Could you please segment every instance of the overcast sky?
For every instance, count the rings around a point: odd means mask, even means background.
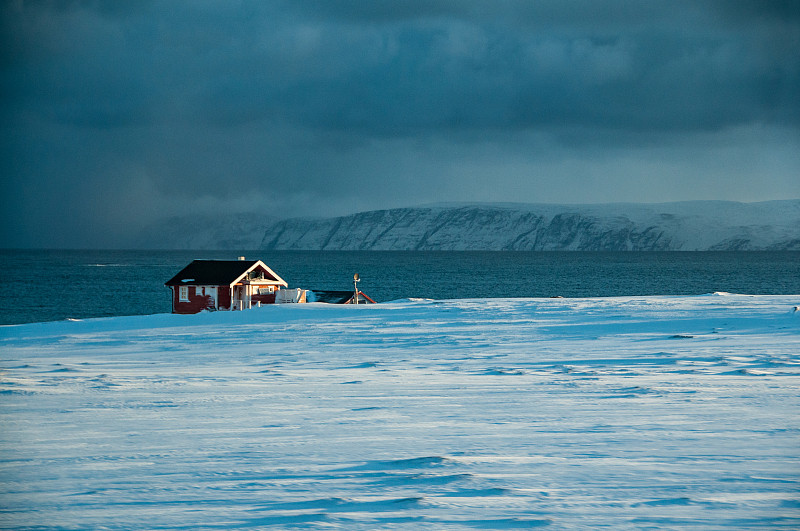
[[[738,1],[393,0],[244,1],[222,0],[106,1],[3,1],[0,42],[2,215],[2,246],[90,247],[122,244],[141,227],[161,217],[194,213],[260,211],[276,216],[327,215],[445,201],[499,201],[563,203],[646,202],[704,199],[751,201],[800,198],[800,2]]]

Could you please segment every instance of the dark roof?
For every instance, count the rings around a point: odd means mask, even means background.
[[[229,285],[246,272],[258,262],[258,260],[194,260],[171,279],[164,284],[168,286],[179,285]]]
[[[354,291],[338,291],[316,290],[310,290],[314,295],[314,302],[318,302],[334,304],[347,304],[354,296]],[[373,303],[375,302],[363,293],[359,291],[359,303]]]

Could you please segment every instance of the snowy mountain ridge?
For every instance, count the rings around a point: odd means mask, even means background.
[[[520,204],[445,204],[364,212],[342,217],[319,219],[298,218],[279,221],[266,231],[259,248],[269,250],[603,250],[800,250],[800,201],[774,201],[758,203],[700,201],[660,204],[608,204],[586,205]]]
[[[278,220],[256,215],[242,215],[188,220],[183,218],[164,222],[164,226],[151,227],[145,240],[153,243],[157,237],[159,248],[192,249],[337,250],[492,250],[555,251],[578,250],[600,251],[747,250],[800,250],[800,199],[751,203],[716,201],[697,201],[651,204],[626,203],[569,205],[510,203],[443,203],[404,208],[370,211],[330,218],[295,218]]]

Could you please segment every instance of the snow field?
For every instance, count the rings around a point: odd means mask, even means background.
[[[401,302],[371,306],[279,305],[242,312],[127,317],[0,327],[0,426],[1,529],[375,529],[656,528],[739,529],[800,527],[800,326],[799,297],[716,294],[703,296],[584,299],[502,299]]]

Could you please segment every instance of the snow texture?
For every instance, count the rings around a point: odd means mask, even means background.
[[[371,306],[277,305],[241,312],[123,317],[0,327],[2,362],[0,423],[1,529],[376,529],[661,528],[710,529],[800,528],[800,455],[798,417],[800,413],[800,296],[750,296],[719,293],[701,296],[558,299],[411,300]]]

